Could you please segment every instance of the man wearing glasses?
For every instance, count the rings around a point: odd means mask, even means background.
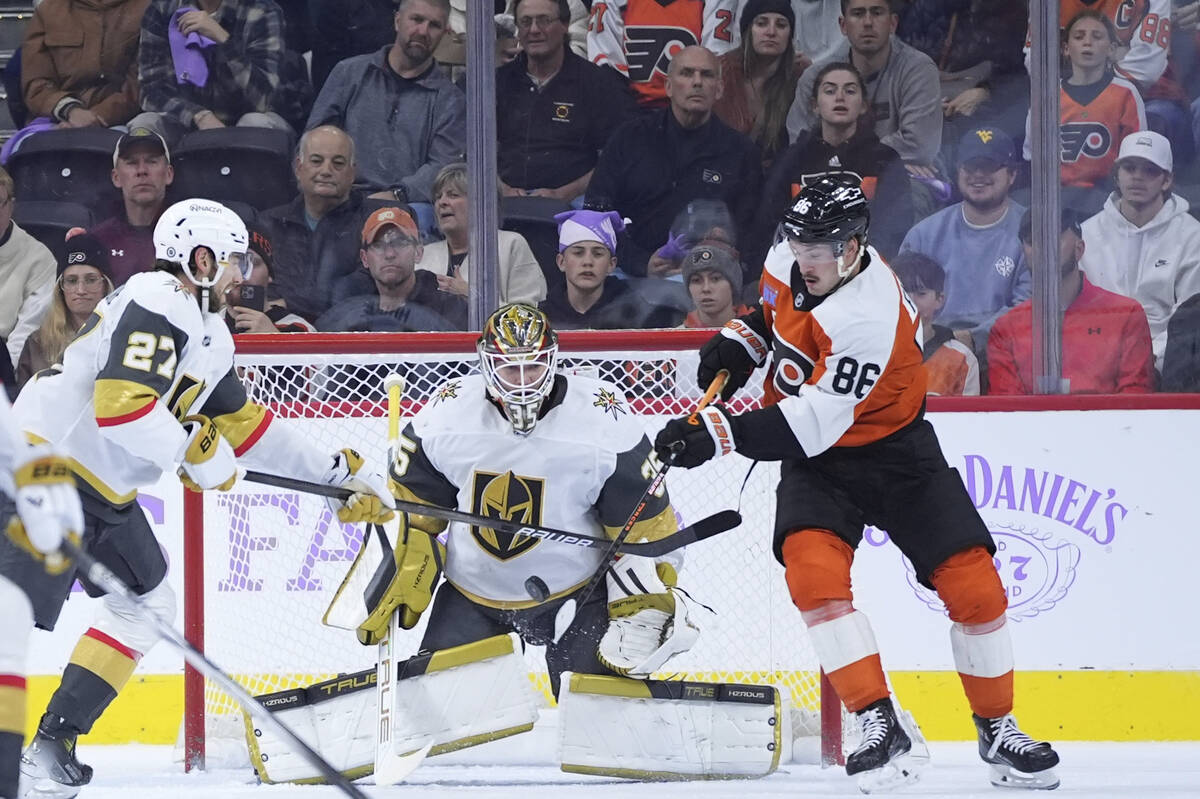
[[[322,331],[437,331],[466,329],[467,308],[465,298],[440,290],[435,273],[415,269],[423,251],[416,223],[408,212],[398,207],[384,207],[371,214],[365,222],[362,232],[361,263],[373,281],[375,291],[365,294],[348,294],[353,281],[345,280],[334,286],[334,305],[317,320],[316,327]]]
[[[496,86],[497,114],[498,169],[501,192],[507,196],[529,195],[550,197],[569,203],[584,193],[601,151],[611,133],[637,109],[631,91],[617,73],[592,64],[569,50],[566,40],[571,11],[566,0],[518,0],[514,8],[521,51],[517,58],[497,70]]]

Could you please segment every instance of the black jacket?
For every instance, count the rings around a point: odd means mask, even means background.
[[[528,77],[528,59],[525,53],[498,69],[496,74],[497,126],[497,164],[499,177],[510,186],[523,189],[556,188],[577,179],[595,167],[602,149],[613,132],[636,112],[636,104],[628,85],[616,70],[592,64],[567,48],[560,71],[539,91]]]
[[[618,243],[618,265],[627,275],[645,276],[647,259],[667,241],[672,232],[686,226],[675,222],[695,200],[715,200],[724,202],[735,226],[734,237],[740,240],[748,230],[758,204],[762,180],[760,150],[749,138],[727,126],[714,115],[694,131],[681,128],[669,107],[642,114],[616,130],[602,153],[586,193],[586,207],[615,210],[631,221]]]
[[[665,328],[676,327],[684,316],[676,309],[654,305],[638,294],[628,281],[611,276],[606,279],[600,299],[582,315],[569,304],[565,283],[553,288],[539,307],[546,314],[556,329],[613,329],[636,328]]]
[[[299,195],[290,203],[267,210],[261,214],[273,230],[273,284],[291,311],[313,321],[332,304],[332,288],[338,279],[361,269],[359,254],[364,216],[361,196],[353,191],[348,200],[325,215],[311,232],[306,221],[303,198]]]
[[[758,209],[744,254],[751,267],[759,270],[771,245],[776,227],[790,205],[796,189],[823,175],[838,173],[850,173],[862,179],[864,191],[870,200],[871,216],[869,236],[871,242],[886,258],[896,254],[905,235],[913,223],[913,209],[907,172],[901,159],[895,150],[881,142],[869,125],[860,125],[854,136],[834,148],[811,131],[802,132],[797,140],[777,157],[766,180]]]

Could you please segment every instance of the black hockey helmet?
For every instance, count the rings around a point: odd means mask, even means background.
[[[802,188],[791,206],[785,213],[781,224],[787,236],[803,243],[844,243],[857,235],[864,244],[869,224],[868,204],[858,179],[850,174],[824,175]]]

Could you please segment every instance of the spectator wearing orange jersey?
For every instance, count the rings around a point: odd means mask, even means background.
[[[945,271],[934,259],[911,250],[897,256],[889,264],[916,308],[921,321],[923,358],[927,374],[926,394],[942,396],[980,395],[980,370],[978,360],[971,349],[954,337],[954,331],[948,327],[934,324],[933,319],[945,304]]]

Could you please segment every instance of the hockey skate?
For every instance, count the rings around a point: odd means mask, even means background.
[[[982,759],[990,765],[990,780],[993,785],[1001,787],[1050,790],[1059,787],[1060,781],[1053,769],[1059,762],[1059,757],[1048,742],[1037,741],[1020,731],[1012,714],[996,718],[984,718],[973,715],[979,738],[979,752]]]
[[[93,772],[92,768],[78,761],[75,754],[77,733],[72,729],[63,725],[63,719],[46,714],[41,721],[34,739],[22,754],[20,763],[21,781],[20,799],[71,799],[77,795],[83,786],[90,782]]]
[[[846,760],[846,773],[855,776],[858,786],[863,793],[886,791],[917,781],[921,769],[928,763],[928,750],[922,737],[908,714],[904,714],[911,725],[902,724],[889,697],[871,704],[857,713],[861,734],[860,745]],[[905,727],[910,726],[913,736]]]

